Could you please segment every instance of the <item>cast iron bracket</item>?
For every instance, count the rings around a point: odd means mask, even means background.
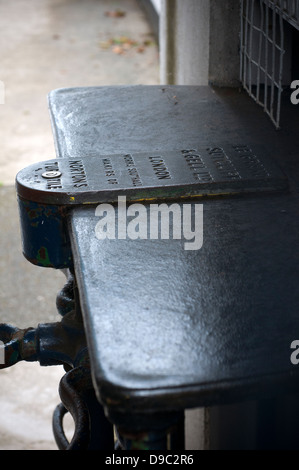
[[[31,165],[18,173],[16,183],[19,205],[24,256],[33,264],[60,269],[72,267],[72,256],[66,223],[69,210],[78,205],[109,203],[117,203],[119,197],[126,197],[126,201],[183,200],[192,197],[226,196],[239,194],[287,190],[288,184],[286,177],[265,154],[265,150],[247,145],[213,145],[204,147],[200,145],[195,148],[183,149],[161,152],[157,151],[142,153],[110,155],[99,155],[91,157],[55,159]]]
[[[53,323],[39,324],[37,328],[20,329],[7,324],[0,324],[0,339],[4,345],[4,363],[0,365],[0,370],[9,367],[21,361],[39,361],[41,366],[63,365],[67,372],[60,381],[59,392],[62,403],[56,407],[53,417],[53,433],[59,449],[64,450],[113,449],[113,433],[112,426],[105,417],[103,409],[96,398],[92,383],[89,358],[86,340],[78,298],[78,294],[73,277],[69,275],[68,281],[57,297],[57,308],[62,317],[60,322]],[[71,412],[75,425],[74,435],[69,443],[63,429],[63,417],[66,412]]]

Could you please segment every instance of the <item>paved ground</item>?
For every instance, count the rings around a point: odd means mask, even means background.
[[[63,273],[32,266],[22,257],[14,183],[15,175],[18,170],[33,162],[51,158],[55,156],[46,99],[47,93],[52,89],[73,86],[138,84],[159,84],[158,53],[150,28],[136,0],[15,0],[11,2],[0,0],[0,80],[4,85],[4,104],[0,104],[1,149],[0,154],[0,206],[1,228],[0,251],[0,321],[11,323],[20,327],[35,326],[41,322],[55,321],[58,317],[55,311],[55,296],[64,283]],[[64,371],[59,367],[42,368],[38,364],[22,363],[0,372],[0,450],[13,449],[56,449],[51,430],[52,413],[59,400],[57,388]]]

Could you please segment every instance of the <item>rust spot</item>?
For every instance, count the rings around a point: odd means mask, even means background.
[[[53,265],[50,261],[48,251],[46,247],[41,247],[38,251],[37,260],[37,264],[46,267],[53,267]]]
[[[45,260],[46,258],[46,249],[47,248],[43,247],[39,250],[39,255],[41,259]]]

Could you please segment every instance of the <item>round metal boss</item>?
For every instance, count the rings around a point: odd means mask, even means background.
[[[59,171],[54,171],[54,170],[52,171],[48,171],[43,173],[42,176],[43,178],[48,179],[57,178],[61,176],[63,174]]]

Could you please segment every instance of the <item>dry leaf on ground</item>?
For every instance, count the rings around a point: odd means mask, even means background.
[[[113,53],[120,55],[124,54],[134,48],[137,53],[144,53],[146,48],[150,46],[155,45],[155,41],[146,40],[141,43],[134,40],[126,36],[121,36],[119,37],[112,38],[106,41],[101,41],[99,45],[103,49],[111,49]]]
[[[124,17],[126,14],[126,12],[116,9],[118,10],[110,11],[105,12],[105,15],[109,17],[118,18]]]
[[[125,51],[124,51],[123,47],[117,45],[112,48],[112,52],[119,55],[124,54]]]

